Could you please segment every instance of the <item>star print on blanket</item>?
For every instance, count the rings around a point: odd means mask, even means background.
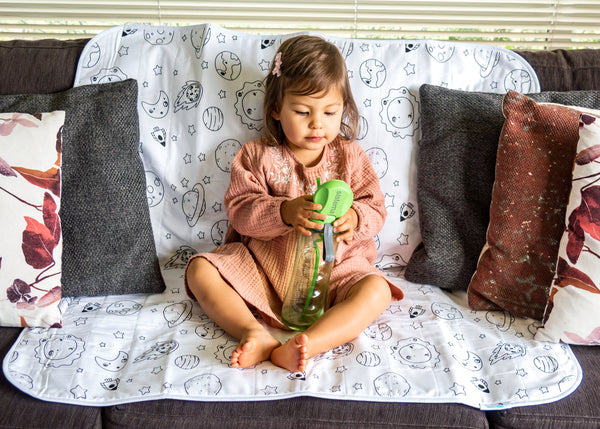
[[[505,312],[470,311],[466,306],[466,294],[446,294],[437,288],[400,281],[407,298],[394,303],[355,340],[315,357],[304,372],[291,373],[266,361],[244,370],[230,368],[230,355],[238,343],[206,317],[198,305],[191,303],[181,288],[172,287],[161,295],[136,295],[63,299],[63,328],[32,328],[24,330],[4,360],[3,369],[8,380],[26,393],[44,400],[85,405],[104,405],[166,398],[205,401],[272,400],[307,395],[336,399],[400,402],[456,402],[484,409],[497,409],[555,401],[571,393],[579,385],[582,375],[578,362],[567,345],[532,341],[538,324],[532,320],[516,318]],[[171,285],[181,278],[181,270],[172,270],[166,279]],[[284,341],[292,335],[287,331],[272,330],[279,340]]]
[[[163,270],[183,266],[191,253],[210,251],[222,242],[228,224],[222,198],[228,185],[230,164],[241,145],[260,136],[262,129],[263,80],[283,39],[292,35],[250,35],[207,24],[185,27],[126,26],[110,29],[93,38],[82,52],[75,81],[76,86],[132,78],[137,79],[139,88],[140,152],[146,170],[147,194],[158,256]],[[428,83],[464,90],[505,93],[511,88],[523,93],[539,91],[539,82],[531,66],[519,55],[506,49],[478,44],[391,40],[362,40],[328,37],[341,51],[346,61],[353,94],[361,113],[358,141],[367,153],[380,179],[388,214],[385,225],[377,238],[379,253],[378,266],[396,275],[402,273],[414,249],[421,242],[416,195],[416,171],[413,153],[421,134],[419,86]]]

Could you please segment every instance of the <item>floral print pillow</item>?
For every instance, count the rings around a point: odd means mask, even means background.
[[[66,112],[56,111],[32,115],[20,113],[0,113],[0,322],[0,326],[61,327],[62,321],[58,304],[61,297],[61,266],[62,246],[60,216],[60,194],[61,186],[60,175],[62,144],[62,130]]]
[[[600,117],[584,113],[580,115],[579,138],[572,176],[572,186],[566,213],[566,226],[560,244],[555,277],[545,311],[542,327],[538,329],[535,339],[556,342],[587,345],[600,344],[600,151]]]

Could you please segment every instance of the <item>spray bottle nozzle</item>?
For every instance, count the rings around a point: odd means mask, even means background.
[[[333,242],[333,227],[332,223],[338,218],[344,215],[351,206],[353,201],[353,193],[349,185],[345,181],[333,179],[321,184],[320,178],[317,178],[317,189],[313,198],[313,202],[320,204],[323,208],[317,212],[327,214],[327,220],[320,220],[310,219],[319,223],[324,223],[323,236],[324,243],[323,258],[326,262],[333,262],[335,256]]]
[[[345,181],[333,179],[321,184],[319,178],[317,178],[317,189],[313,197],[313,202],[321,205],[322,209],[317,212],[327,214],[327,220],[312,220],[319,223],[332,223],[338,218],[344,215],[351,206],[353,201],[353,193],[349,185]]]

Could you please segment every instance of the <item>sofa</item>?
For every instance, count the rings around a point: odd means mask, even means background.
[[[212,427],[283,428],[290,427],[337,427],[492,428],[587,428],[600,427],[600,388],[600,361],[595,347],[572,346],[583,370],[583,381],[576,391],[562,400],[544,405],[520,407],[496,411],[484,411],[464,405],[445,403],[388,403],[321,399],[308,396],[285,400],[244,402],[197,402],[174,400],[149,401],[102,407],[86,407],[40,401],[26,395],[11,385],[4,377],[0,376],[0,396],[2,400],[0,428],[69,428],[164,427],[168,425],[179,428]],[[17,40],[0,42],[0,94],[52,93],[65,90],[73,86],[78,58],[89,39],[80,39],[63,41],[48,39],[36,41]],[[600,50],[518,51],[537,72],[542,91],[600,90]],[[20,328],[1,327],[0,332],[1,355],[3,359],[19,334]]]

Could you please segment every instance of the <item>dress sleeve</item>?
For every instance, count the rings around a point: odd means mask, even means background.
[[[292,231],[292,228],[285,224],[281,218],[280,207],[285,198],[270,195],[263,167],[264,152],[255,150],[260,143],[250,142],[243,146],[236,155],[232,163],[230,184],[225,195],[225,206],[230,224],[240,235],[262,240],[269,240]]]
[[[354,194],[354,201],[352,207],[358,215],[358,226],[355,232],[355,239],[370,239],[379,233],[384,224],[387,213],[385,206],[385,198],[381,190],[379,180],[368,157],[364,151],[357,143],[353,142],[352,154],[350,157],[350,166],[351,175],[348,179]]]

